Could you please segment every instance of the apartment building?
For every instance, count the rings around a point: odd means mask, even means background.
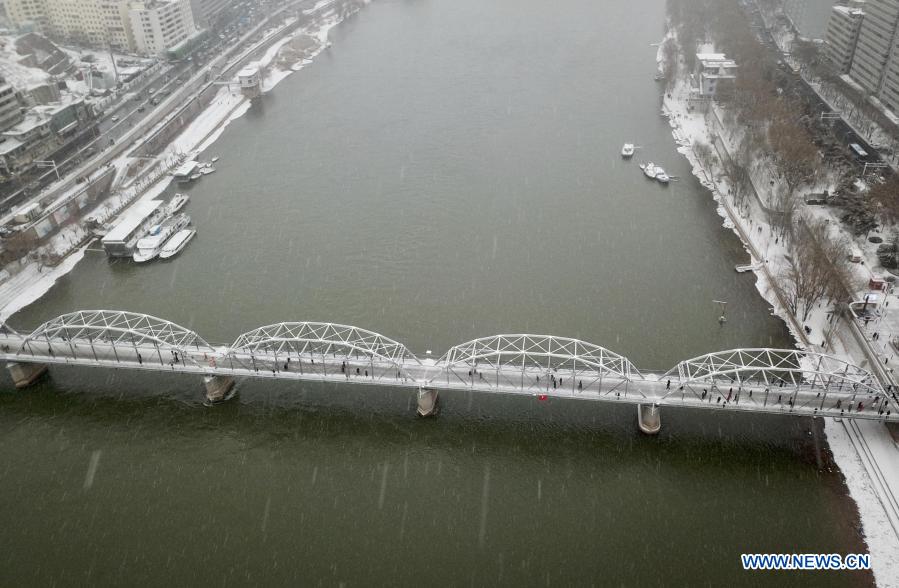
[[[64,39],[75,43],[96,46],[104,46],[107,42],[106,22],[98,0],[45,0],[45,4],[49,23],[47,33],[55,38]]]
[[[195,31],[189,0],[152,0],[144,2],[133,2],[129,0],[6,0],[8,16],[12,24],[20,29],[34,29],[48,36],[75,43],[98,47],[110,46],[121,51],[138,52],[150,55],[155,55],[185,39]],[[212,13],[229,0],[195,0]]]
[[[16,90],[9,84],[0,77],[0,133],[21,121],[23,117],[21,105]]]
[[[865,15],[862,9],[849,6],[837,5],[832,8],[830,18],[825,35],[825,53],[840,74],[846,74],[850,71],[862,21]]]
[[[194,22],[189,0],[152,0],[148,2],[133,2],[129,12],[131,28],[134,39],[135,51],[145,55],[156,55],[184,41],[197,31]]]
[[[865,5],[864,16],[861,22],[858,38],[850,69],[850,76],[864,89],[873,95],[879,95],[884,81],[888,62],[892,56],[897,26],[899,22],[899,0],[868,0]]]

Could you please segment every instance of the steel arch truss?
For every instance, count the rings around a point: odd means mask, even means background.
[[[307,361],[307,371],[320,358],[318,369],[324,370],[325,360],[341,359],[345,373],[359,368],[361,374],[363,370],[371,370],[371,377],[381,377],[394,376],[398,373],[410,379],[414,379],[406,370],[407,366],[420,364],[419,360],[403,344],[375,332],[348,325],[318,322],[285,322],[260,327],[239,336],[230,349],[231,354],[250,356],[255,370],[259,367],[257,360],[269,362],[263,367],[276,371],[289,368],[289,360],[293,359],[299,362],[297,369],[301,369],[303,360]]]
[[[116,345],[140,346],[148,344],[165,349],[211,349],[210,345],[203,340],[196,332],[166,320],[149,315],[122,311],[96,310],[83,310],[59,316],[44,323],[27,336],[23,342],[23,349],[33,342],[49,341],[56,338],[72,341],[94,341]]]
[[[801,406],[815,407],[821,410],[833,407],[850,410],[858,401],[869,407],[872,401],[885,408],[893,403],[874,376],[867,370],[834,356],[799,350],[755,348],[751,349],[737,349],[712,353],[681,362],[662,377],[678,381],[679,385],[667,390],[665,396],[692,394],[710,403],[715,396],[727,401],[752,402],[765,405],[778,403],[792,407]],[[827,404],[829,397],[834,406]]]
[[[437,364],[443,370],[431,380],[444,375],[448,383],[455,382],[473,386],[528,390],[536,394],[568,388],[574,393],[587,391],[605,395],[614,393],[629,382],[643,377],[627,358],[597,345],[571,338],[528,334],[506,334],[476,339],[451,348]]]

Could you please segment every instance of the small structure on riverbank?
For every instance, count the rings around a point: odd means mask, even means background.
[[[715,96],[721,81],[726,80],[735,80],[737,65],[735,61],[726,57],[724,53],[696,53],[696,66],[693,76],[698,87],[698,93],[703,96]]]
[[[251,63],[240,71],[238,74],[239,85],[242,93],[249,98],[255,98],[261,95],[261,79],[260,66],[256,63]]]
[[[152,223],[152,219],[156,218],[155,214],[162,204],[161,200],[144,200],[136,203],[124,214],[118,223],[101,240],[102,245],[107,254],[112,257],[126,257],[131,255],[136,237],[143,232],[147,226]]]

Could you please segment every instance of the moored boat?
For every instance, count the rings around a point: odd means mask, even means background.
[[[621,153],[622,157],[627,158],[632,157],[635,151],[635,146],[631,143],[625,143],[622,148]]]
[[[656,167],[656,172],[655,179],[663,184],[667,184],[670,180],[670,175],[669,177],[662,167]]]
[[[190,222],[190,217],[183,213],[168,218],[160,224],[153,227],[147,236],[138,240],[133,258],[136,263],[142,263],[153,259],[158,256],[165,242],[175,233],[187,226]]]
[[[174,214],[180,210],[186,205],[189,200],[189,196],[185,194],[180,193],[176,193],[172,200],[168,203],[167,207],[170,214]]]
[[[166,259],[176,255],[185,248],[188,243],[196,234],[196,230],[187,228],[179,231],[166,241],[159,254],[160,259]]]
[[[644,174],[651,179],[655,179],[658,172],[656,167],[651,161],[642,167]]]

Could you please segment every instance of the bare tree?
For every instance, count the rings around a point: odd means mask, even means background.
[[[768,134],[778,175],[784,184],[777,193],[777,211],[780,215],[780,225],[782,237],[787,238],[787,231],[792,225],[796,210],[799,204],[798,189],[812,182],[819,160],[818,152],[807,131],[799,125],[783,119],[775,119],[769,127]]]
[[[22,231],[17,232],[5,239],[4,250],[0,259],[4,264],[13,261],[18,260],[29,253],[37,247],[39,240],[33,230]]]
[[[848,266],[847,246],[844,241],[830,237],[827,226],[823,223],[804,224],[794,239],[791,255],[786,256],[787,266],[780,275],[780,288],[792,314],[802,321],[806,321],[817,304],[825,301],[844,300],[848,295],[851,279],[851,271]]]
[[[868,198],[875,207],[881,220],[887,223],[894,223],[899,222],[899,177],[892,175],[881,183],[874,183],[869,190],[867,194]]]

